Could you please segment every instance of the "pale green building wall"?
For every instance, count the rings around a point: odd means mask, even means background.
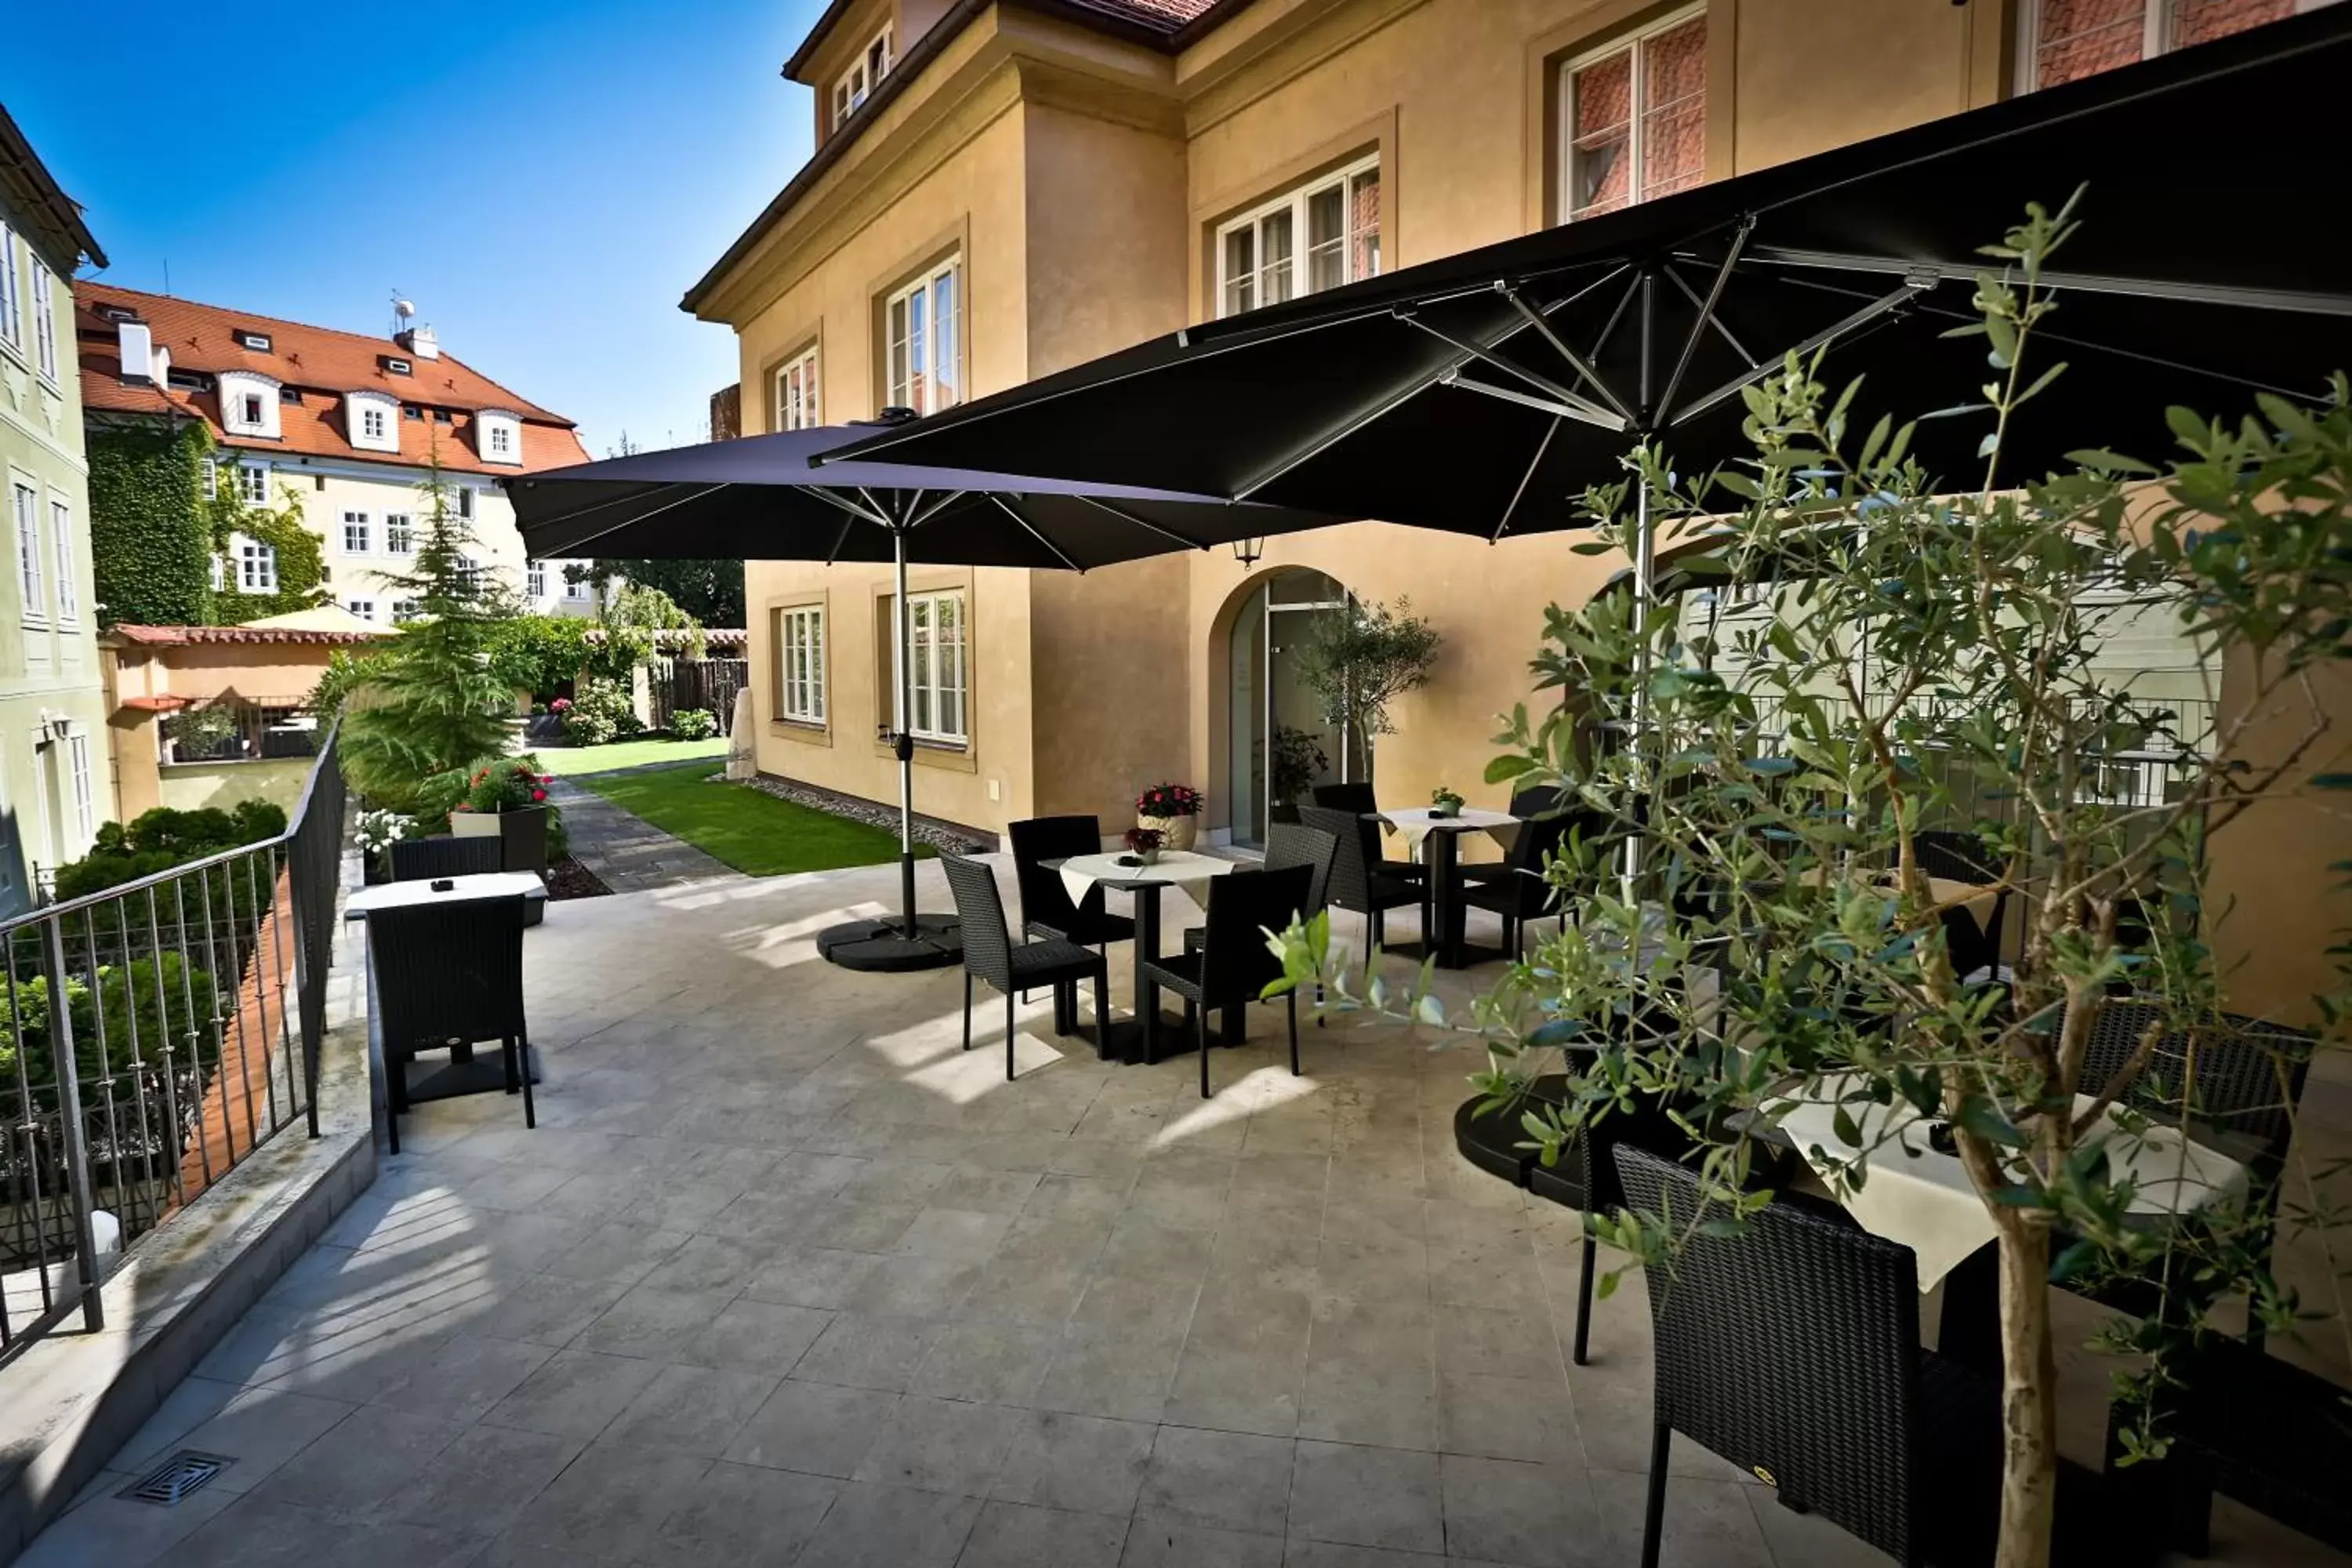
[[[48,871],[86,851],[96,826],[114,816],[114,790],[95,631],[98,613],[92,593],[87,471],[70,282],[76,257],[39,254],[5,186],[0,186],[0,214],[7,241],[0,264],[12,268],[24,322],[16,344],[0,335],[0,913],[26,908]],[[35,314],[35,268],[53,274],[47,314],[56,346],[54,376],[42,374]],[[19,557],[17,491],[32,494],[32,547],[39,566],[39,595],[29,601]],[[58,594],[60,573],[69,574],[73,591],[66,601]]]

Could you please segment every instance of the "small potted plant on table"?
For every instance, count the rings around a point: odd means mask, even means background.
[[[1465,797],[1444,784],[1433,791],[1430,816],[1435,818],[1447,819],[1457,817],[1465,804]]]
[[[552,808],[547,805],[550,776],[539,773],[530,761],[520,760],[482,765],[472,773],[465,795],[449,813],[450,831],[457,836],[496,836],[501,839],[501,865],[507,870],[530,870],[544,877],[547,867],[549,824]]]
[[[1180,851],[1191,850],[1196,841],[1197,819],[1204,805],[1203,795],[1190,786],[1179,784],[1160,784],[1146,789],[1137,798],[1138,827],[1159,833],[1160,847]]]
[[[1156,865],[1160,856],[1164,844],[1162,832],[1155,827],[1139,826],[1127,830],[1123,837],[1131,857],[1136,863],[1145,866]]]

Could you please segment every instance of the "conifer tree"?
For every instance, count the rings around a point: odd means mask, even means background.
[[[510,593],[475,564],[478,545],[465,519],[454,509],[436,455],[425,480],[417,487],[425,502],[428,521],[410,570],[380,576],[396,604],[407,599],[416,606],[394,646],[370,661],[366,699],[349,707],[342,723],[341,759],[346,774],[361,792],[380,805],[406,806],[424,780],[507,752],[512,725],[514,692],[493,670],[489,649],[496,626],[519,611]]]

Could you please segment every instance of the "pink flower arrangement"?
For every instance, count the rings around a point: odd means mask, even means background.
[[[557,715],[561,715],[569,711],[572,706],[572,699],[558,697],[550,703],[550,710]]]
[[[1171,783],[1153,785],[1139,794],[1135,805],[1139,816],[1165,819],[1195,816],[1203,810],[1204,798],[1201,793],[1188,785]]]

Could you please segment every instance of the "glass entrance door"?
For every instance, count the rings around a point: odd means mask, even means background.
[[[1369,757],[1360,742],[1326,721],[1319,700],[1301,674],[1302,657],[1319,622],[1350,612],[1352,602],[1345,588],[1323,573],[1296,568],[1271,575],[1243,607],[1232,628],[1229,696],[1232,820],[1235,843],[1261,847],[1269,823],[1294,819],[1297,805],[1309,799],[1315,784],[1370,777]]]

